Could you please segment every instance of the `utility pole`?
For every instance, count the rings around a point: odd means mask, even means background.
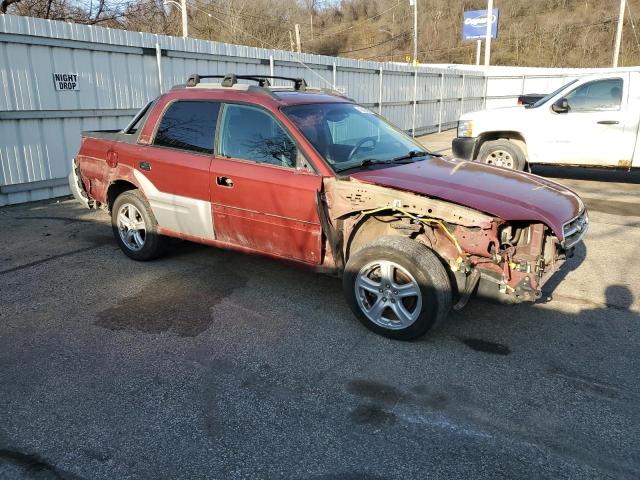
[[[418,52],[417,43],[417,0],[410,0],[410,5],[414,6],[414,14],[413,37],[413,64],[417,66],[417,50]]]
[[[481,40],[477,40],[476,49],[476,65],[480,66],[481,50],[481,46],[482,42]]]
[[[163,4],[168,5],[170,4],[180,9],[182,21],[182,30],[184,38],[188,37],[188,25],[187,8],[186,0],[180,0],[180,4],[175,0],[164,0]],[[208,16],[211,17],[211,14]]]
[[[299,24],[295,24],[295,31],[297,48],[297,52],[300,53],[301,53],[301,45],[300,32],[300,28]]]
[[[616,34],[615,45],[612,64],[613,68],[617,68],[622,37],[623,24],[625,8],[626,4],[626,0],[620,0],[620,4],[619,15]]]
[[[493,0],[488,0],[486,19],[487,18],[486,24],[485,41],[485,45],[484,60],[485,68],[489,69],[488,68],[490,64],[490,58],[491,40],[493,13]]]
[[[182,24],[183,37],[188,37],[188,26],[187,9],[186,0],[180,0],[181,4]]]
[[[295,50],[295,44],[294,44],[292,32],[289,29],[290,47],[291,52],[294,52]]]

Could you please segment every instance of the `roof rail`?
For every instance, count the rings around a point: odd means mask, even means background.
[[[213,78],[217,78],[222,79],[221,86],[226,87],[231,87],[236,84],[238,80],[249,80],[256,81],[259,87],[266,88],[271,86],[269,79],[285,80],[293,82],[293,86],[294,90],[304,91],[307,87],[306,81],[302,78],[297,78],[280,76],[260,75],[238,75],[234,74],[218,75],[207,75],[191,74],[187,81],[187,87],[194,87],[200,83],[202,79]]]

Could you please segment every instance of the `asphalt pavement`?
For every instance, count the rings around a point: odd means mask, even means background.
[[[374,335],[357,322],[343,300],[340,281],[267,259],[177,241],[169,255],[152,263],[136,263],[123,255],[113,239],[107,213],[84,210],[69,199],[0,208],[0,479],[313,479],[317,480],[444,479],[636,479],[640,477],[640,264],[640,189],[633,176],[602,179],[594,172],[584,178],[560,179],[582,194],[590,209],[591,227],[585,242],[548,287],[544,300],[535,305],[501,306],[474,300],[425,339],[404,344]]]

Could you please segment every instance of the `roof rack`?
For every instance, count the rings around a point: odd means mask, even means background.
[[[218,75],[207,75],[191,74],[187,81],[187,87],[194,87],[200,83],[202,79],[213,78],[217,78],[222,79],[221,86],[224,87],[233,87],[240,80],[249,80],[257,82],[259,87],[266,88],[271,86],[269,79],[285,80],[293,82],[293,89],[299,91],[303,91],[307,89],[307,82],[302,78],[297,78],[280,76],[260,75],[238,75],[234,74]]]

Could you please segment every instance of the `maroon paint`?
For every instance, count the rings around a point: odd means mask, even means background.
[[[520,220],[540,221],[548,225],[561,240],[563,239],[563,224],[579,214],[581,203],[577,195],[565,187],[535,175],[483,164],[442,157],[435,157],[418,162],[384,169],[358,172],[350,176],[361,181],[412,192],[449,201],[488,213],[509,221]]]

